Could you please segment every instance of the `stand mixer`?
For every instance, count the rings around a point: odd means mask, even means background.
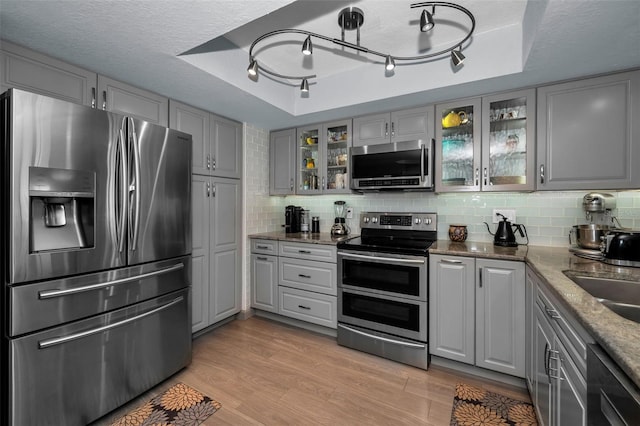
[[[612,215],[612,210],[616,208],[616,198],[610,194],[592,192],[584,196],[582,205],[588,223],[573,226],[569,236],[570,244],[570,251],[582,254],[591,254],[597,256],[601,256],[600,249],[603,237],[610,231],[620,226],[616,217]]]
[[[350,231],[348,227],[345,222],[346,210],[346,205],[345,201],[337,201],[334,203],[335,217],[335,222],[331,229],[331,235],[347,235]]]

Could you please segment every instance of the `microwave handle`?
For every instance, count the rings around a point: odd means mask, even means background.
[[[424,182],[425,170],[425,147],[423,144],[421,147],[421,168],[420,181],[421,183]]]

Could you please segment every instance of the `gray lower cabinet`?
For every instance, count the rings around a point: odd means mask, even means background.
[[[270,195],[291,195],[295,194],[296,184],[296,152],[297,148],[296,141],[296,129],[288,129],[270,133],[270,162],[269,166],[270,180]]]
[[[192,180],[193,251],[192,310],[192,331],[195,332],[226,318],[239,312],[241,305],[241,285],[240,276],[241,184],[239,180],[204,176],[193,174]]]
[[[533,315],[528,334],[533,337],[531,363],[527,369],[527,381],[540,424],[545,426],[580,425],[587,425],[586,410],[587,395],[586,382],[586,345],[594,341],[587,333],[560,305],[551,295],[543,282],[536,274],[529,270],[527,274],[527,286],[532,285],[532,303]]]
[[[525,293],[524,264],[519,262],[440,255],[430,255],[429,325],[430,337],[429,348],[431,354],[519,377],[525,377]]]
[[[253,308],[275,313],[278,313],[278,252],[278,241],[269,240],[251,239],[251,305]]]
[[[537,190],[546,190],[637,189],[640,185],[640,170],[637,166],[640,162],[640,123],[637,118],[640,107],[640,70],[546,86],[537,89]]]
[[[251,303],[252,307],[259,310],[277,313],[284,316],[334,329],[337,327],[337,254],[335,245],[315,244],[311,243],[269,240],[256,238],[251,240]]]

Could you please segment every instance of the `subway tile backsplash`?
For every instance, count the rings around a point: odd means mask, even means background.
[[[497,227],[491,223],[493,208],[507,208],[516,210],[516,222],[525,224],[530,244],[546,246],[569,246],[568,236],[571,226],[587,222],[582,206],[582,198],[588,191],[513,193],[468,193],[442,194],[415,192],[403,193],[385,193],[309,196],[269,197],[269,171],[268,132],[246,125],[245,130],[246,169],[245,174],[245,205],[247,234],[279,230],[284,223],[284,207],[291,204],[301,206],[309,210],[311,216],[320,216],[321,232],[328,232],[333,224],[333,203],[337,200],[343,200],[354,209],[354,219],[346,219],[352,233],[359,233],[358,215],[365,211],[436,212],[438,216],[438,238],[447,240],[449,224],[464,224],[468,226],[468,241],[493,241],[483,222],[487,222],[492,231]],[[611,193],[616,197],[617,208],[612,212],[622,226],[640,230],[640,191],[597,191]]]

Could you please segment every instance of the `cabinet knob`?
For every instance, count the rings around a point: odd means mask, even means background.
[[[107,93],[105,89],[103,92],[103,98],[102,109],[105,110],[106,110],[107,106]]]
[[[540,184],[544,184],[545,182],[545,168],[543,163],[540,167]]]
[[[391,134],[393,138],[395,135],[395,129],[394,122],[392,122],[391,125]]]
[[[96,89],[94,86],[92,89],[92,95],[91,108],[96,108]]]

